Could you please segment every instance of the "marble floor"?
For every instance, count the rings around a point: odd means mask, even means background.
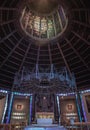
[[[55,124],[49,125],[39,125],[35,124],[37,125],[31,125],[26,127],[24,130],[68,130],[62,126],[54,125]]]

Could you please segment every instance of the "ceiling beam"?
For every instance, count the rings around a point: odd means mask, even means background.
[[[13,74],[15,73],[10,71],[10,70],[2,69],[4,68],[0,69],[1,72],[2,70],[4,74],[5,72],[8,73],[15,75]]]
[[[50,64],[52,64],[52,58],[51,53],[50,44],[48,44],[48,48],[50,61]]]
[[[83,41],[88,45],[90,45],[90,42],[89,42],[85,39],[82,37],[77,33],[73,31],[72,32],[72,33]]]
[[[80,0],[80,1],[84,8],[86,7],[85,2],[84,4],[83,0]]]
[[[80,83],[88,82],[90,80],[88,79],[84,79],[86,80],[81,80],[77,81],[77,84],[82,84]],[[86,86],[87,85],[83,86],[86,87]],[[89,86],[90,88],[90,83]],[[78,80],[78,79],[77,78],[77,80]]]
[[[13,83],[9,81],[5,78],[6,79],[1,79],[0,77],[0,83],[2,80],[5,84],[9,83],[7,84],[11,84]]]
[[[11,79],[13,79],[13,77],[5,74],[6,73],[0,73],[0,76]]]
[[[78,52],[77,50],[76,52],[76,50],[67,38],[65,38],[66,41],[70,46],[73,50],[83,63],[86,67],[86,68],[90,68],[88,66],[83,59]]]
[[[14,19],[6,21],[1,21],[0,24],[2,26],[6,24],[12,23],[13,22],[17,20],[18,19]]]
[[[12,54],[14,51],[18,46],[21,42],[23,38],[22,37],[19,41],[14,47],[4,60],[1,64],[0,67],[1,68],[8,59]]]
[[[29,44],[26,51],[23,59],[19,68],[18,72],[20,72],[22,68],[26,58],[28,53],[31,46],[31,43],[29,43]]]
[[[1,43],[5,40],[7,39],[14,34],[17,30],[15,30],[13,31],[7,35],[5,35],[7,36],[3,38],[0,40],[0,44]]]
[[[40,45],[39,45],[37,53],[37,59],[36,64],[40,63],[39,62],[39,58],[40,52]]]
[[[90,28],[90,25],[85,23],[83,23],[79,21],[73,20],[74,23],[84,26],[88,28]]]
[[[0,7],[0,10],[12,11],[18,11],[18,8],[12,8],[4,7]]]
[[[78,9],[78,5],[77,2],[75,0],[71,0],[75,7],[76,6]]]
[[[57,45],[59,49],[61,55],[67,68],[69,72],[70,76],[71,77],[72,77],[72,73],[71,72],[68,64],[66,60],[62,50],[59,43],[57,41]]]
[[[71,9],[71,11],[90,11],[90,8],[73,8],[75,9]]]

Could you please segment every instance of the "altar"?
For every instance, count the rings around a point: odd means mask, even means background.
[[[51,118],[37,118],[37,122],[38,126],[40,124],[49,124],[47,125],[53,124],[53,119]]]
[[[36,124],[32,124],[32,125],[26,127],[24,130],[65,130],[67,129],[62,126],[60,126],[57,124],[53,124],[54,117],[54,113],[52,112],[37,112],[36,115]]]
[[[36,120],[38,125],[41,124],[39,125],[44,124],[50,125],[53,124],[54,117],[54,113],[52,112],[37,112],[36,115]]]
[[[40,126],[36,125],[34,126],[30,125],[32,126],[28,126],[23,130],[67,130],[65,127],[61,126],[55,126],[57,125],[54,126],[53,124],[49,126]]]

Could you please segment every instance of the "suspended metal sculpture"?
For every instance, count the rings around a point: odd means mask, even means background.
[[[56,70],[54,66],[52,64],[51,67],[46,70],[45,70],[41,68],[40,69],[37,63],[36,66],[33,70],[34,71],[30,71],[30,70],[25,68],[24,66],[22,70],[20,73],[16,73],[14,80],[13,86],[13,90],[16,91],[24,92],[35,93],[56,93],[71,92],[75,90],[75,84],[76,86],[74,74],[72,72],[72,76],[71,78],[66,68],[65,67],[63,68],[58,72]]]

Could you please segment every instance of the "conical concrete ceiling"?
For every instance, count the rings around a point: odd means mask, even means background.
[[[76,78],[77,88],[79,89],[83,89],[90,88],[90,68],[89,64],[90,42],[90,0],[64,0],[60,3],[64,8],[66,12],[68,19],[68,26],[64,34],[60,36],[57,40],[53,41],[53,40],[48,42],[50,43],[44,44],[42,47],[38,42],[40,41],[34,41],[25,34],[24,33],[20,27],[19,18],[21,7],[21,3],[26,2],[22,0],[0,0],[0,88],[11,89],[13,84],[14,76],[16,72],[20,72],[24,66],[28,67],[32,70],[35,66],[37,63],[40,67],[44,68],[48,68],[52,64],[54,65],[57,70],[57,71],[62,67],[66,66],[69,73],[74,72]],[[53,0],[50,0],[51,4]]]

